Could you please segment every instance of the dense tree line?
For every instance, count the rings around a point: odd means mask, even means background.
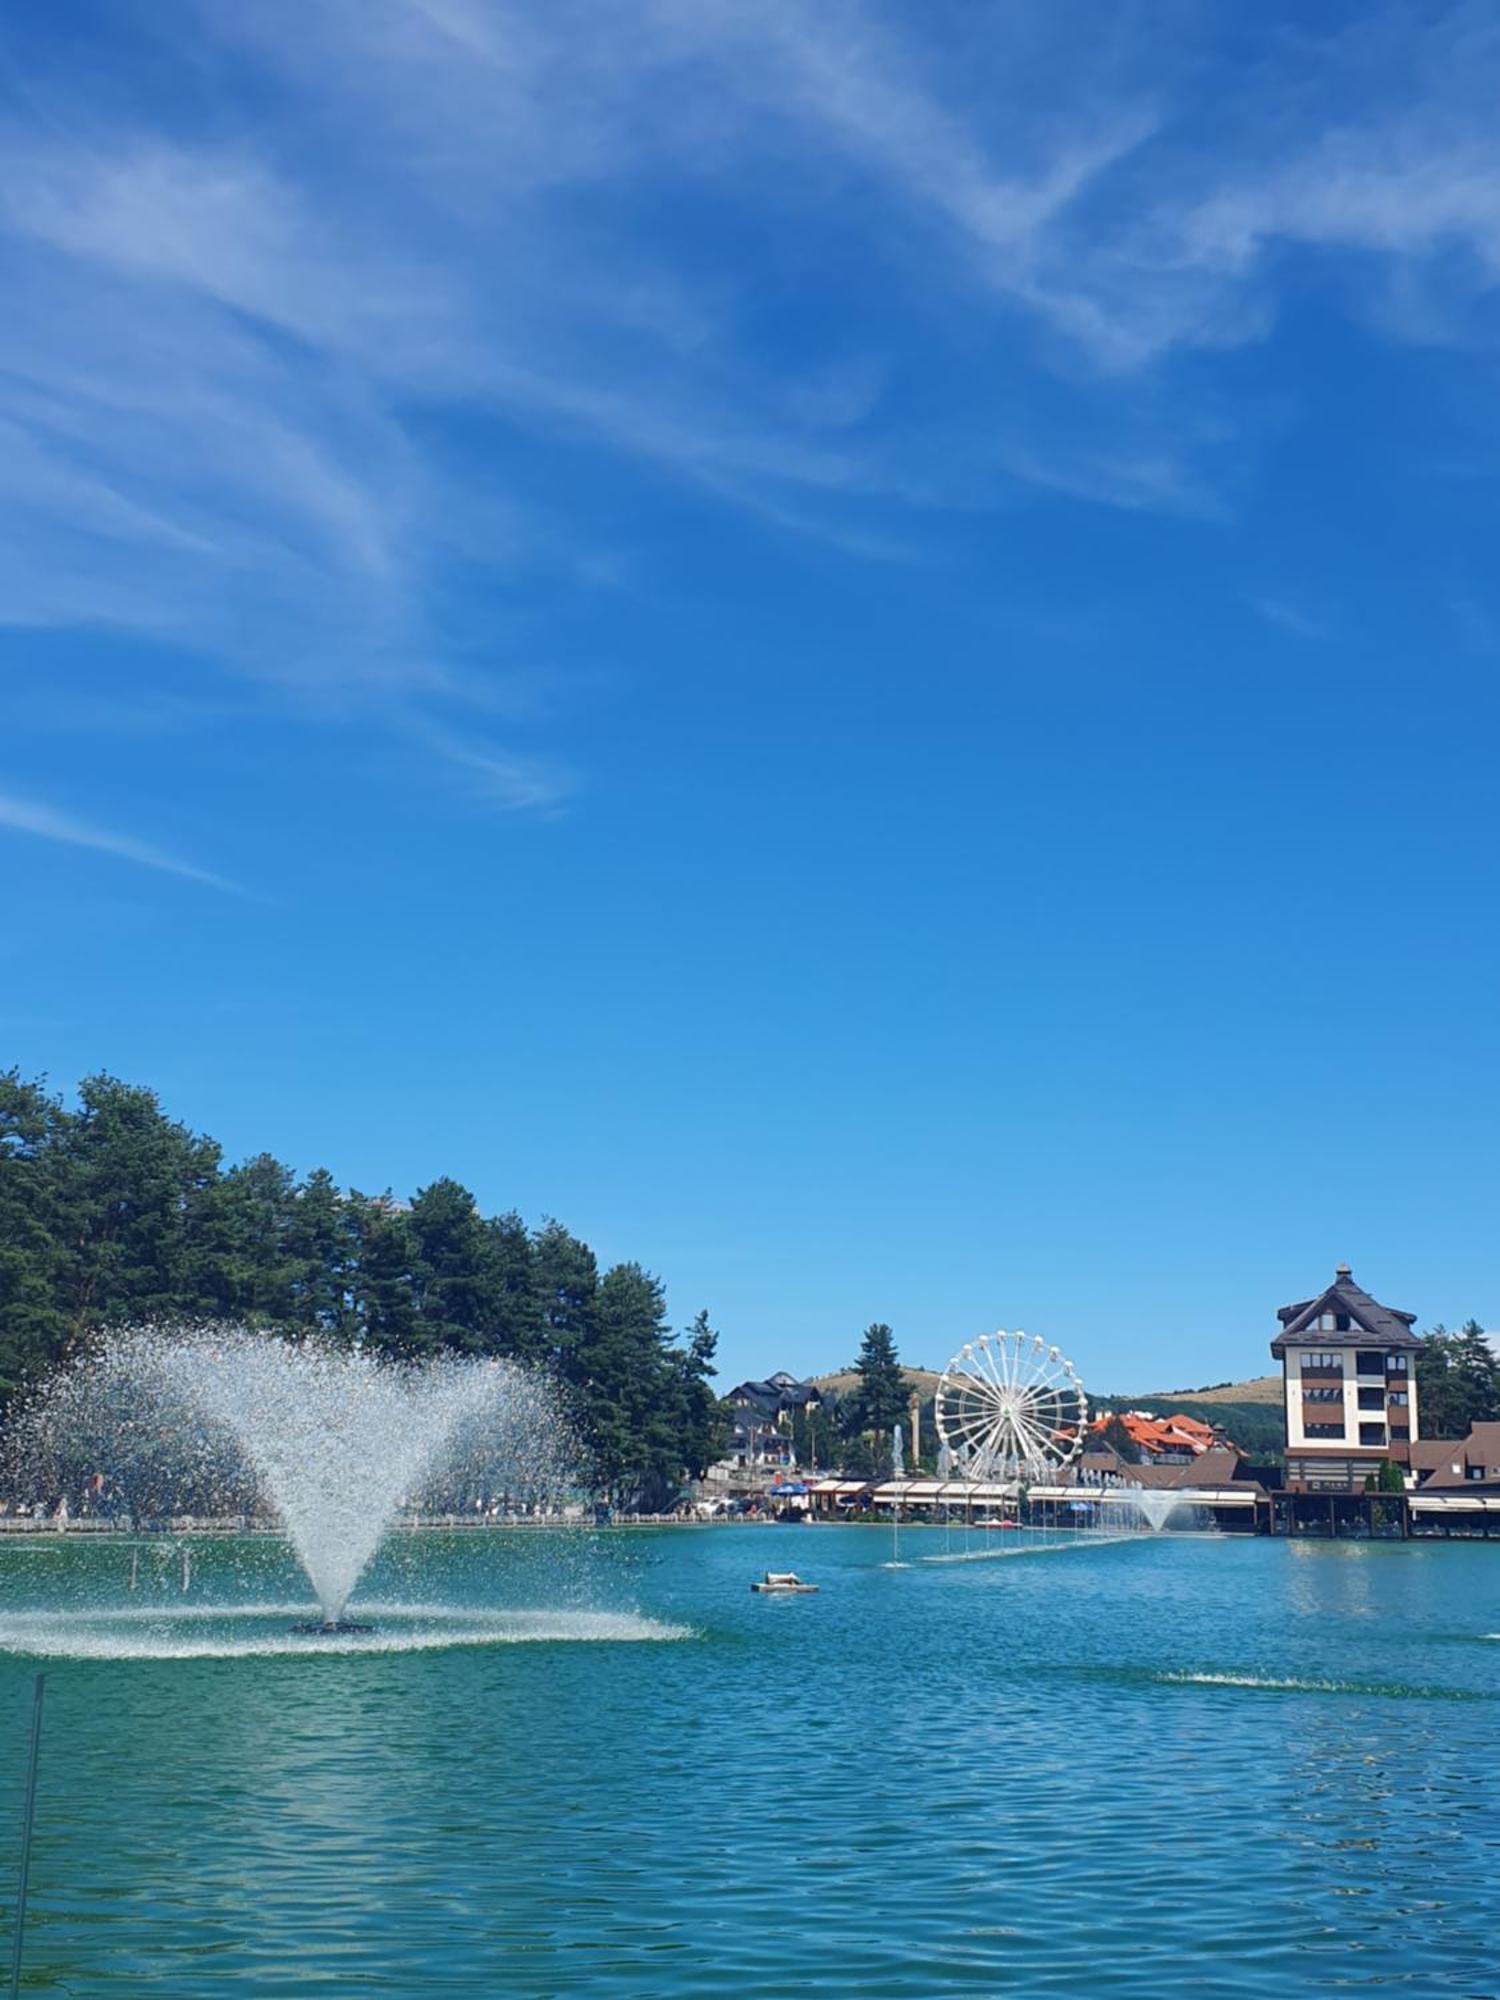
[[[634,1262],[600,1272],[591,1249],[554,1220],[530,1229],[518,1215],[482,1216],[471,1193],[450,1178],[433,1181],[408,1203],[340,1188],[323,1169],[301,1179],[269,1153],[226,1167],[219,1145],[167,1117],[153,1092],[99,1074],[81,1084],[76,1108],[12,1070],[0,1073],[0,1415],[37,1380],[82,1349],[97,1329],[133,1322],[226,1319],[293,1336],[317,1332],[405,1361],[444,1352],[507,1357],[548,1367],[565,1388],[599,1488],[621,1505],[661,1506],[722,1449],[724,1412],[711,1387],[716,1337],[703,1312],[680,1339],[670,1328],[662,1284]]]

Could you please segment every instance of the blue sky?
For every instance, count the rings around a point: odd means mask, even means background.
[[[0,1058],[68,1087],[97,1067],[151,1084],[193,1126],[368,1189],[457,1174],[488,1207],[560,1216],[599,1249],[660,1271],[680,1320],[710,1306],[727,1375],[841,1364],[875,1316],[930,1366],[987,1326],[1048,1332],[1099,1390],[1207,1382],[1261,1369],[1277,1305],[1315,1290],[1345,1258],[1376,1294],[1423,1317],[1495,1323],[1497,473],[1500,469],[1500,23],[1490,7],[819,0],[260,0],[21,0],[0,28],[0,875],[6,912]]]

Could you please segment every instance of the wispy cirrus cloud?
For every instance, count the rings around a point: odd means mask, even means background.
[[[130,835],[104,828],[38,802],[0,791],[0,829],[62,845],[89,850],[226,893],[243,894],[237,884]]]
[[[494,610],[507,592],[607,564],[622,483],[679,488],[759,530],[810,541],[840,560],[913,561],[947,529],[1029,496],[1114,510],[1224,518],[1255,442],[1207,401],[1203,362],[1274,330],[1294,257],[1397,339],[1481,306],[1500,279],[1500,29],[1481,7],[1386,8],[1316,31],[1255,17],[1229,46],[1168,2],[1079,14],[1042,3],[908,10],[871,0],[647,0],[605,12],[578,0],[269,0],[254,9],[136,0],[115,22],[153,54],[96,86],[41,35],[16,52],[28,85],[0,129],[0,624],[146,634],[209,677],[231,675],[285,710],[372,723],[511,809],[555,811],[573,782],[525,720],[497,730],[491,688],[525,664]]]
[[[1335,629],[1329,618],[1313,612],[1283,596],[1260,595],[1251,600],[1252,608],[1270,625],[1301,640],[1312,642],[1323,642],[1333,637]]]
[[[441,760],[469,775],[469,795],[507,811],[554,811],[562,807],[576,788],[571,774],[554,761],[518,755],[471,734],[460,734],[418,717],[413,719],[410,734]]]

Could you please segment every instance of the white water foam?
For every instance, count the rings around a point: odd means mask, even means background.
[[[1226,1672],[1186,1672],[1170,1671],[1153,1675],[1158,1682],[1183,1685],[1240,1687],[1277,1691],[1310,1692],[1359,1692],[1348,1684],[1326,1681]]]
[[[1074,1550],[1094,1548],[1136,1541],[1137,1537],[1126,1534],[1095,1534],[1075,1541],[1047,1543],[1026,1543],[964,1551],[939,1553],[922,1557],[923,1562],[931,1564],[945,1564],[1016,1559],[1022,1557],[1058,1554]]]
[[[437,1604],[385,1604],[361,1606],[361,1611],[381,1621],[373,1631],[298,1635],[290,1623],[308,1616],[308,1605],[200,1606],[189,1612],[164,1614],[143,1607],[116,1611],[32,1611],[0,1615],[0,1652],[46,1658],[144,1660],[261,1657],[317,1658],[329,1654],[382,1654],[535,1643],[614,1643],[673,1642],[696,1637],[692,1629],[634,1613],[544,1610],[485,1611]],[[274,1630],[254,1629],[274,1622]]]
[[[1368,1699],[1452,1701],[1459,1702],[1490,1700],[1494,1697],[1482,1691],[1445,1687],[1415,1686],[1284,1676],[1271,1676],[1229,1671],[1163,1671],[1149,1677],[1159,1684],[1235,1688],[1277,1693],[1305,1693],[1352,1696]]]

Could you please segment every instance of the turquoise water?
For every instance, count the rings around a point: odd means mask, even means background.
[[[25,1992],[178,1995],[850,1996],[1052,1995],[1106,1987],[1125,1996],[1493,1995],[1500,1991],[1500,1814],[1495,1810],[1500,1634],[1500,1551],[1490,1547],[1149,1540],[946,1565],[942,1530],[904,1533],[900,1571],[878,1529],[765,1529],[398,1537],[361,1594],[384,1605],[378,1634],[332,1653],[284,1634],[297,1575],[277,1543],[201,1544],[184,1594],[179,1550],[146,1550],[132,1595],[127,1546],[19,1538],[0,1543],[0,1876],[8,1896],[32,1678],[45,1666],[48,1702]],[[750,1577],[793,1564],[823,1585],[812,1599],[756,1599]]]

